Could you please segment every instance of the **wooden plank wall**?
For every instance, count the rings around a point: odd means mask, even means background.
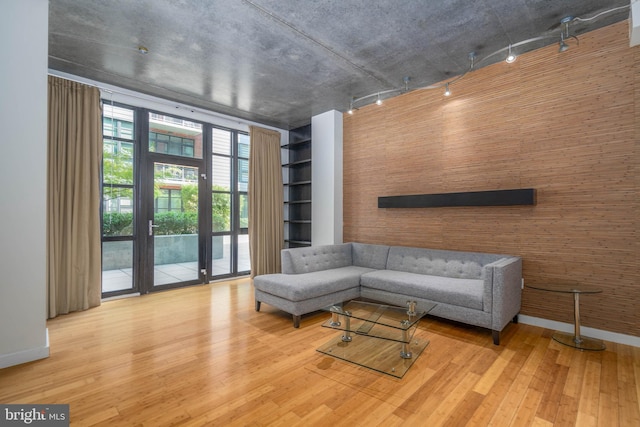
[[[640,337],[640,245],[638,241],[640,169],[640,47],[629,48],[627,21],[581,35],[579,47],[573,42],[568,52],[558,53],[557,44],[520,56],[513,65],[503,62],[475,71],[451,86],[452,96],[444,98],[442,89],[414,91],[385,101],[382,106],[370,105],[344,117],[344,240],[374,243],[513,254],[523,257],[525,283],[576,282],[600,286],[604,293],[581,298],[582,325]],[[400,209],[377,209],[378,196],[523,188],[537,188],[537,206]],[[571,297],[524,288],[522,314],[571,323],[573,318]]]

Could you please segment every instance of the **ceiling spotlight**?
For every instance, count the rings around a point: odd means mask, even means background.
[[[470,63],[469,70],[473,70],[475,65],[475,62],[476,54],[473,50],[472,52],[469,52],[468,56]]]
[[[139,45],[138,48],[139,53],[140,53],[144,55],[148,54],[149,50],[145,46]]]
[[[406,76],[404,77],[403,78],[404,86],[404,90],[405,92],[409,90],[409,82],[411,79],[410,77]]]
[[[569,45],[566,44],[563,34],[561,34],[561,39],[559,43],[559,50],[557,51],[561,52],[559,53],[567,51],[569,49]]]
[[[512,46],[510,43],[509,47],[508,54],[505,61],[508,63],[512,63],[515,62],[517,57],[512,51]]]
[[[563,28],[561,28],[561,38],[559,44],[559,53],[564,52],[569,49],[569,45],[566,44],[565,40],[571,37],[578,39],[577,37],[569,35],[569,24],[573,19],[573,17],[567,16],[560,21]]]
[[[449,87],[449,83],[448,82],[445,86],[445,89],[444,96],[450,96],[451,94]]]
[[[379,92],[377,97],[376,104],[378,105],[382,105],[382,101],[380,97],[380,96]]]

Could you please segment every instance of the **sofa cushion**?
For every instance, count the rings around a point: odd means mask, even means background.
[[[281,254],[282,262],[282,273],[295,274],[307,273],[338,268],[352,265],[352,251],[350,243],[342,244],[315,246],[303,248],[287,249],[282,250]]]
[[[352,247],[352,253],[353,265],[375,269],[385,269],[386,267],[389,250],[390,247],[385,245],[380,245],[357,243],[351,243]]]
[[[254,287],[259,290],[292,301],[301,301],[353,288],[359,287],[361,275],[375,270],[366,268],[353,266],[347,266],[323,271],[319,271],[292,275],[286,274],[272,274],[256,276],[254,279]]]
[[[483,303],[484,281],[480,279],[466,279],[437,276],[390,270],[379,270],[363,274],[361,278],[361,286],[414,297],[478,310],[483,310]]]
[[[498,255],[484,254],[480,253],[425,249],[421,248],[401,247],[390,247],[386,269],[408,272],[412,273],[463,279],[483,279],[482,270],[484,265],[502,258]]]

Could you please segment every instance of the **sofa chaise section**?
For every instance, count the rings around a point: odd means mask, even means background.
[[[255,304],[256,311],[260,310],[262,301],[292,315],[294,327],[299,328],[301,315],[315,311],[334,304],[354,299],[360,297],[360,279],[363,274],[385,266],[387,257],[388,247],[374,245],[354,244],[347,243],[334,245],[289,249],[282,250],[281,255],[282,273],[257,276],[254,278]]]

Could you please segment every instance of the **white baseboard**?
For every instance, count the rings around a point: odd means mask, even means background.
[[[589,337],[631,346],[640,347],[640,337],[633,336],[582,326],[580,328],[580,334],[586,337]],[[574,325],[572,324],[534,317],[520,314],[518,317],[518,322],[521,323],[559,331],[569,333],[574,333]]]
[[[18,352],[4,355],[0,355],[0,369],[21,364],[30,362],[41,359],[48,358],[50,353],[49,338],[48,329],[45,330],[46,336],[46,342],[44,347],[41,347],[25,350]]]

